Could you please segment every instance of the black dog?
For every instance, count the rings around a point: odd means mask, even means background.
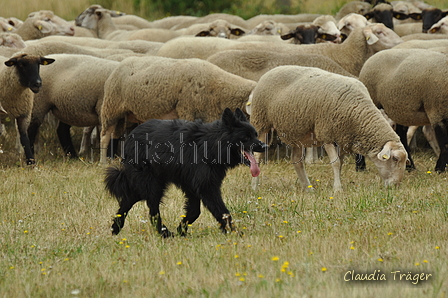
[[[130,134],[125,142],[124,149],[124,157],[120,168],[112,167],[107,168],[105,181],[107,190],[118,200],[120,206],[112,226],[112,234],[118,234],[124,225],[126,216],[134,204],[145,199],[150,210],[149,214],[152,223],[163,237],[173,236],[162,222],[159,211],[159,206],[167,186],[171,183],[182,189],[187,199],[185,205],[186,214],[177,229],[180,235],[186,235],[188,225],[193,223],[200,216],[200,205],[201,201],[210,211],[219,223],[222,231],[226,233],[226,225],[233,231],[234,227],[231,216],[222,199],[220,188],[227,170],[233,168],[242,163],[249,165],[253,176],[257,176],[260,171],[251,151],[260,152],[266,149],[266,145],[257,139],[257,133],[253,126],[249,123],[241,110],[237,109],[234,114],[228,107],[222,114],[222,119],[209,123],[198,121],[168,120],[150,120],[136,127]]]

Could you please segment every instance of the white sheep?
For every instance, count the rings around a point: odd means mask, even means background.
[[[48,36],[41,39],[34,41],[27,41],[26,44],[31,45],[48,41],[52,41],[68,43],[74,45],[82,46],[86,47],[104,49],[109,49],[130,50],[136,53],[147,54],[155,55],[163,44],[164,43],[143,40],[121,41],[113,41],[101,39],[93,38],[78,37],[60,36]]]
[[[373,103],[366,88],[359,80],[332,73],[313,67],[291,66],[280,66],[271,70],[261,77],[252,94],[251,103],[250,122],[257,130],[263,141],[271,129],[275,129],[282,142],[292,148],[291,161],[297,173],[301,186],[305,189],[313,188],[305,172],[302,148],[312,145],[324,146],[328,154],[334,173],[334,182],[333,187],[336,192],[342,190],[340,175],[344,155],[355,153],[361,154],[369,157],[378,169],[380,175],[386,186],[400,183],[404,175],[407,156],[406,152],[397,135]],[[252,184],[255,189],[259,181],[255,179]]]
[[[247,31],[246,36],[251,35],[266,35],[270,36],[274,35],[277,36],[285,33],[289,31],[289,27],[282,23],[276,22],[272,20],[265,20],[257,25],[248,32]]]
[[[210,38],[188,37],[179,37],[166,42],[161,47],[157,52],[157,56],[180,59],[187,58],[194,58],[207,59],[211,55],[219,51],[241,44],[240,41],[221,38]]]
[[[191,25],[203,23],[210,23],[214,21],[219,19],[224,20],[238,27],[245,28],[250,28],[245,20],[239,16],[231,14],[221,13],[212,13],[202,17],[192,18],[191,19],[180,22],[169,29],[176,30],[178,30],[184,28],[190,27]]]
[[[154,56],[149,57],[129,58],[122,61],[105,83],[105,92],[101,112],[101,163],[105,163],[107,150],[112,134],[117,137],[121,137],[120,128],[116,126],[126,118],[130,121],[141,123],[149,119],[181,119],[190,120],[201,119],[205,122],[211,122],[219,118],[225,108],[229,107],[233,110],[237,108],[243,109],[256,82],[229,73],[206,61],[198,59],[173,59]]]
[[[246,26],[249,28],[253,28],[257,25],[264,21],[269,20],[279,23],[285,23],[283,24],[292,23],[307,23],[312,22],[318,17],[322,14],[310,14],[304,13],[302,14],[289,15],[285,14],[260,14],[246,20]]]
[[[424,49],[429,49],[441,47],[448,47],[448,40],[446,39],[437,39],[435,40],[412,40],[406,41],[394,47],[394,49],[411,49],[415,48]],[[430,34],[425,34],[428,35]]]
[[[339,20],[345,16],[351,13],[356,13],[362,15],[366,14],[370,11],[372,7],[370,3],[362,1],[349,1],[341,7],[335,16],[336,20]]]
[[[404,40],[402,41],[419,40],[427,40],[444,39],[448,39],[448,34],[437,34],[419,33],[415,33],[413,34],[405,35],[401,37]]]
[[[27,18],[23,23],[14,33],[18,34],[25,40],[39,39],[45,36],[52,35],[70,35],[70,36],[74,34],[74,28],[71,24],[60,17],[56,15],[51,11],[46,10],[40,10],[42,11],[33,12],[29,14]]]
[[[284,44],[280,44],[252,43],[238,43],[225,49],[247,49],[284,52],[293,52],[305,54],[318,54],[326,56],[332,59],[353,75],[358,76],[363,64],[369,57],[378,52],[385,49],[389,49],[403,42],[401,38],[395,33],[384,25],[380,23],[375,23],[362,28],[358,28],[350,34],[348,38],[341,44],[326,43],[312,44],[305,46],[297,46]]]
[[[323,15],[318,17],[311,23],[319,27],[318,32],[320,36],[317,41],[318,42],[326,42],[330,41],[331,42],[338,43],[342,42],[342,38],[340,30],[338,29],[336,24],[336,20],[333,16],[329,15]],[[334,37],[334,39],[328,40],[328,35],[332,37]]]
[[[43,57],[24,54],[17,54],[10,58],[0,57],[3,62],[0,66],[0,93],[0,104],[10,115],[16,119],[18,130],[20,137],[20,141],[25,150],[26,162],[29,165],[34,164],[35,161],[27,131],[30,122],[33,103],[34,93],[38,93],[42,86],[42,81],[39,75],[40,65],[48,65],[54,62],[53,59]]]
[[[207,60],[208,61],[218,66],[226,71],[251,80],[257,81],[268,71],[280,65],[296,65],[312,67],[317,67],[332,72],[351,77],[355,77],[333,60],[322,55],[314,54],[305,54],[292,52],[290,53],[280,53],[267,51],[253,50],[224,50],[226,51],[221,51],[209,57]]]
[[[31,122],[28,130],[31,144],[33,144],[38,131],[46,116],[50,111],[60,122],[57,131],[62,147],[67,155],[73,158],[77,157],[77,153],[73,146],[70,135],[70,127],[75,126],[80,127],[100,125],[100,114],[104,91],[104,83],[114,69],[118,66],[119,62],[86,55],[64,54],[55,54],[46,56],[55,60],[53,64],[41,70],[41,78],[45,83],[38,94],[34,95],[34,102]]]
[[[175,31],[182,35],[193,35],[199,37],[210,37],[233,38],[237,38],[245,34],[248,29],[239,28],[225,20],[218,19],[214,21],[209,23],[202,23],[194,24],[189,27],[177,30]]]
[[[392,49],[373,56],[367,60],[360,74],[359,78],[367,87],[375,104],[379,107],[383,108],[386,114],[400,126],[416,126],[433,125],[441,152],[438,158],[435,168],[436,172],[444,172],[448,159],[448,136],[447,132],[448,116],[448,91],[446,87],[448,75],[447,65],[448,61],[446,54],[420,49]],[[406,144],[406,130],[404,134],[399,132],[403,144]]]
[[[363,28],[370,24],[371,24],[363,15],[356,13],[350,13],[343,17],[338,21],[337,26],[341,33],[345,35],[346,37],[350,35],[351,32],[357,28]]]
[[[0,46],[17,49],[22,49],[26,47],[27,46],[20,35],[14,33],[4,32],[0,32]]]
[[[92,15],[86,16],[82,23],[84,27],[94,30],[99,38],[104,39],[119,41],[139,39],[160,42],[165,42],[181,35],[173,30],[156,28],[149,28],[127,31],[129,30],[119,30],[113,22],[109,11],[105,9],[96,9]]]

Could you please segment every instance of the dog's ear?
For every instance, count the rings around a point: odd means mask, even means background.
[[[243,122],[247,122],[247,120],[246,116],[243,111],[239,108],[236,109],[234,114],[237,119]]]
[[[236,119],[234,114],[233,113],[230,108],[226,108],[223,113],[222,116],[222,121],[223,125],[230,127],[233,127]]]

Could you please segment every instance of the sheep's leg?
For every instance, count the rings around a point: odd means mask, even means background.
[[[268,152],[269,146],[266,146],[265,151],[266,152],[254,152],[254,157],[258,165],[259,163],[259,166],[262,160],[264,156],[265,157],[267,162]],[[261,183],[260,179],[260,175],[256,177],[253,177],[251,182],[251,186],[254,191],[256,191]],[[259,136],[259,140],[265,143],[266,144],[270,144],[268,143],[269,139],[269,135],[268,132],[260,132]]]
[[[422,131],[424,135],[434,152],[436,156],[440,156],[440,150],[441,152],[439,145],[437,141],[437,138],[435,134],[434,128],[430,125],[425,125],[422,130]]]
[[[406,169],[409,171],[416,169],[413,161],[411,157],[410,149],[407,142],[407,133],[408,127],[397,124],[396,127],[396,132],[400,138],[400,140],[408,154],[409,164],[406,165]]]
[[[416,132],[419,127],[420,126],[410,126],[409,128],[408,126],[407,135],[407,142],[408,146],[412,147],[411,146],[411,144],[414,139],[414,136]]]
[[[443,122],[439,123],[434,126],[434,130],[440,149],[440,154],[436,164],[435,170],[440,173],[445,171],[446,166],[448,163],[448,138],[447,127],[448,121],[444,120]]]
[[[83,133],[81,142],[80,146],[79,155],[83,155],[86,151],[87,152],[89,145],[90,142],[91,144],[91,136],[95,126],[91,126],[89,127],[84,127],[83,129]]]
[[[292,149],[291,156],[291,161],[298,176],[298,178],[299,182],[304,189],[314,189],[311,184],[306,173],[304,165],[303,151],[301,148],[297,147],[293,147]]]
[[[328,155],[331,165],[333,169],[334,177],[334,191],[342,191],[341,174],[342,167],[343,161],[343,155],[339,155],[335,145],[331,144],[325,144],[325,149]]]
[[[184,190],[187,198],[187,200],[185,204],[185,209],[186,213],[184,217],[182,219],[177,229],[178,233],[182,236],[186,236],[187,235],[188,225],[192,224],[199,216],[201,212],[200,209],[200,198],[199,198],[193,193],[189,191]]]
[[[356,172],[363,171],[366,169],[366,163],[365,158],[364,156],[360,154],[357,154],[355,155],[356,161],[355,160],[356,166]]]
[[[103,127],[101,132],[100,151],[100,164],[106,164],[107,162],[107,153],[112,134],[115,128],[115,126],[110,125],[112,126],[107,127]]]
[[[305,163],[308,164],[313,164],[318,158],[318,156],[317,147],[306,147],[305,150]]]
[[[59,122],[57,129],[57,134],[61,145],[66,155],[70,157],[71,158],[76,158],[78,157],[71,138],[70,131],[71,125],[69,125],[60,121]]]
[[[20,117],[16,118],[18,130],[19,132],[21,145],[23,146],[25,153],[26,160],[26,164],[29,165],[35,164],[34,154],[33,154],[30,141],[27,132],[29,124],[29,118],[27,117]]]

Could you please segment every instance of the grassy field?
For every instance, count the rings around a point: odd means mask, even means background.
[[[250,189],[250,175],[247,167],[242,166],[229,172],[223,184],[223,195],[242,235],[234,234],[222,235],[207,209],[192,226],[188,238],[161,239],[149,224],[146,204],[140,203],[131,210],[125,227],[117,237],[110,234],[110,224],[118,205],[104,190],[102,166],[84,161],[71,161],[49,154],[38,156],[38,165],[33,168],[21,166],[17,154],[6,150],[0,157],[0,297],[247,297],[249,293],[256,297],[382,297],[448,297],[448,260],[447,221],[448,217],[447,174],[432,173],[435,158],[430,151],[416,152],[415,159],[418,170],[407,174],[399,189],[384,189],[372,163],[368,163],[368,172],[355,173],[353,161],[343,167],[344,193],[333,194],[331,168],[324,160],[306,168],[316,189],[312,194],[298,190],[294,170],[285,159],[273,160],[262,166],[262,186],[256,193]],[[171,188],[160,211],[169,229],[176,228],[182,214],[183,196],[177,189]],[[376,273],[373,281],[351,281],[357,273]]]

